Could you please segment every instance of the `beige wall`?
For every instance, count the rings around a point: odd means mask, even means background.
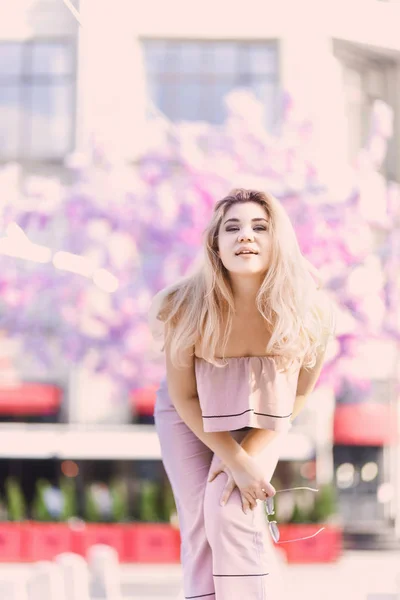
[[[169,37],[207,39],[274,39],[280,43],[280,86],[294,95],[299,112],[313,118],[318,149],[316,155],[327,177],[337,176],[339,159],[347,142],[344,123],[343,93],[338,62],[333,51],[333,41],[347,40],[363,52],[366,44],[373,44],[375,54],[389,55],[400,62],[400,38],[398,30],[400,3],[359,0],[329,2],[284,0],[277,2],[261,0],[248,0],[245,4],[234,5],[226,0],[206,0],[190,4],[182,0],[149,0],[145,3],[128,0],[79,0],[83,24],[81,28],[62,0],[14,0],[12,7],[2,18],[0,24],[0,39],[26,39],[32,37],[79,36],[76,136],[78,150],[87,148],[90,132],[94,129],[120,153],[133,158],[140,149],[144,133],[144,114],[146,99],[145,77],[140,45],[141,37]],[[400,95],[398,91],[397,106],[400,114]],[[333,176],[332,163],[336,166]]]

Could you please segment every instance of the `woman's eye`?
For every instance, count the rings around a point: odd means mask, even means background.
[[[257,231],[265,231],[268,229],[264,226],[262,225],[258,225],[253,227],[253,229]],[[225,230],[228,232],[230,232],[239,231],[239,227],[230,227]]]

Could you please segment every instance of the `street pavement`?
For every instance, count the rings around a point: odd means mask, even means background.
[[[267,600],[400,600],[400,552],[368,551],[349,551],[335,564],[289,565],[276,563],[275,579],[271,578],[271,596]],[[180,594],[181,568],[176,565],[121,565],[124,597],[130,600],[183,600],[184,596]]]
[[[266,600],[400,600],[400,551],[347,551],[337,563],[329,564],[312,564],[288,565],[277,559],[275,565],[271,565],[268,578],[270,593]],[[122,585],[122,597],[117,600],[183,600],[184,596],[180,593],[181,587],[181,567],[177,565],[158,565],[128,564],[119,566]],[[0,564],[0,578],[26,578],[33,565]],[[217,600],[231,600],[225,598]]]

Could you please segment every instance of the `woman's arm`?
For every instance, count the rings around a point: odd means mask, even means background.
[[[202,415],[198,397],[193,354],[190,350],[186,350],[184,358],[188,365],[182,368],[176,368],[171,361],[169,345],[166,343],[165,348],[168,390],[171,399],[179,415],[186,424],[202,442],[210,448],[227,466],[232,467],[240,458],[246,454],[244,450],[233,438],[229,432],[216,432],[208,433],[204,432],[203,426]]]
[[[230,470],[234,481],[241,494],[243,511],[256,507],[256,499],[265,500],[266,495],[271,496],[275,494],[275,489],[266,478],[261,467],[233,438],[229,432],[216,432],[208,433],[204,432],[201,409],[197,392],[193,353],[187,351],[186,356],[188,367],[176,369],[171,360],[169,344],[166,342],[165,349],[166,353],[167,379],[168,390],[172,401],[179,415],[186,424],[203,443],[211,449]]]
[[[275,431],[267,429],[257,429],[255,428],[248,432],[248,433],[243,439],[241,443],[242,448],[251,456],[255,456],[262,452],[263,449],[274,439],[281,434]]]
[[[314,389],[320,375],[325,357],[326,347],[322,347],[317,355],[315,365],[309,369],[302,368],[300,371],[298,381],[294,406],[290,421],[293,421],[298,415],[304,407],[308,398]]]
[[[301,369],[299,375],[293,411],[290,419],[291,423],[298,415],[304,407],[308,398],[313,390],[321,372],[324,360],[325,352],[325,347],[317,354],[316,364],[310,369]],[[276,436],[281,434],[272,430],[264,429],[252,429],[245,437],[242,441],[241,446],[245,449],[247,453],[253,456],[261,452]]]

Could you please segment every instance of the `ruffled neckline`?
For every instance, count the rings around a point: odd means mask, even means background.
[[[238,360],[253,359],[273,359],[276,357],[273,355],[257,355],[253,356],[247,356],[227,357],[223,358],[219,357],[215,357],[217,361]],[[212,364],[211,362],[203,358],[196,355],[194,355],[196,360],[199,360]]]

